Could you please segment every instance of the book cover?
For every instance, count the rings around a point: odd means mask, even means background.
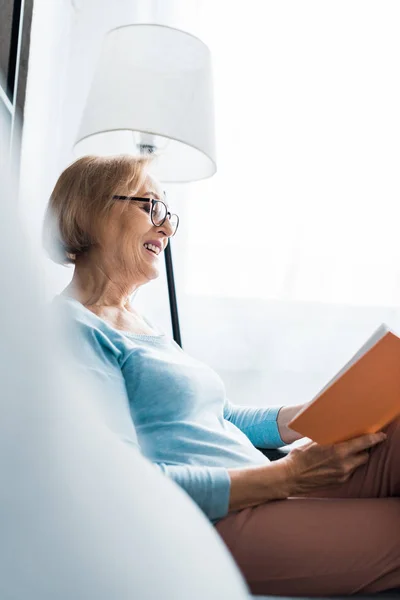
[[[352,358],[321,391],[316,398],[302,409],[289,424],[290,428],[320,444],[333,444],[366,434],[377,432],[400,415],[400,339],[383,324]]]

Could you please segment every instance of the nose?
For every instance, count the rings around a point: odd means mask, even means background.
[[[167,217],[163,224],[158,228],[159,232],[164,234],[168,238],[172,236],[173,234],[173,228],[171,224],[169,216],[167,216]]]

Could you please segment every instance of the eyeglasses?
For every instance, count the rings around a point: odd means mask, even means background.
[[[171,236],[174,236],[177,230],[179,223],[179,219],[178,215],[169,212],[166,204],[162,201],[153,199],[129,196],[114,195],[112,199],[119,200],[124,200],[151,203],[151,208],[150,212],[151,220],[154,226],[159,227],[163,225],[168,217],[172,232]]]

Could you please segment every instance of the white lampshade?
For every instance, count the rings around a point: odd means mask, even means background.
[[[213,90],[210,53],[206,45],[194,36],[180,30],[158,25],[137,24],[117,28],[107,34],[87,100],[75,148],[75,155],[95,154],[106,155],[126,153],[136,155],[154,151],[160,157],[155,161],[154,174],[162,182],[185,182],[203,179],[212,176],[216,170],[214,128]]]

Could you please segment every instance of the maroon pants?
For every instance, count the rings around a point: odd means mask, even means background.
[[[396,420],[386,430],[389,439],[371,450],[369,462],[358,469],[347,483],[311,498],[291,498],[286,500],[270,502],[229,515],[218,523],[216,527],[232,554],[254,594],[270,594],[291,596],[346,595],[363,592],[372,593],[394,588],[400,588],[400,420]]]

